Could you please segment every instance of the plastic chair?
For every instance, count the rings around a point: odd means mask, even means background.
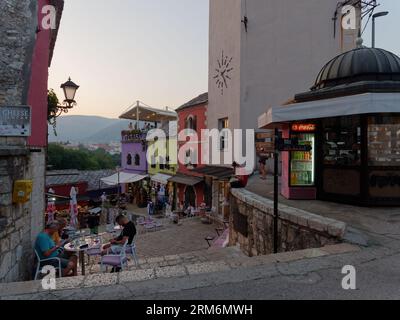
[[[137,219],[137,224],[142,225],[146,224],[145,223],[145,217],[142,216]]]
[[[139,262],[136,251],[136,246],[134,242],[133,241],[130,245],[128,244],[126,249],[126,253],[132,255],[132,257],[134,261],[136,266],[140,265],[139,264]]]
[[[154,224],[156,232],[158,230],[156,229],[161,229],[163,226],[164,225],[160,222],[155,222]]]
[[[60,258],[56,257],[51,258],[41,259],[35,248],[34,250],[37,260],[37,265],[34,280],[37,280],[38,275],[41,270],[46,264],[43,265],[43,267],[41,267],[41,264],[46,262],[49,261],[57,261],[58,263],[58,267],[56,267],[56,271],[58,269],[60,279],[62,277],[62,273],[61,262]]]
[[[146,232],[154,230],[156,230],[156,226],[155,223],[146,223],[144,226]]]
[[[101,269],[102,273],[105,265],[106,267],[106,272],[107,270],[107,266],[118,267],[120,267],[122,271],[126,265],[127,267],[127,262],[128,260],[126,256],[127,246],[128,241],[127,240],[123,246],[122,246],[120,254],[108,254],[101,257],[100,266],[101,264]]]
[[[88,265],[91,265],[91,257],[100,256],[102,252],[102,246],[103,242],[101,236],[97,236],[92,238],[97,238],[99,241],[98,245],[87,250],[85,252],[88,256]]]

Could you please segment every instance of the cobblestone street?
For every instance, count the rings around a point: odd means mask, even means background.
[[[184,252],[203,250],[207,249],[208,245],[204,238],[210,235],[216,236],[215,228],[218,227],[214,224],[210,225],[202,224],[199,218],[192,218],[183,220],[181,225],[172,224],[167,220],[163,220],[164,227],[161,231],[143,233],[139,234],[136,239],[136,243],[139,257],[153,257],[186,253]]]
[[[139,261],[139,268],[144,269],[148,268],[172,266],[180,265],[186,263],[200,263],[200,262],[221,260],[229,255],[238,256],[244,255],[237,249],[225,251],[221,250],[210,250],[208,245],[204,238],[208,236],[216,236],[216,224],[209,225],[201,223],[200,218],[189,218],[181,220],[179,225],[173,224],[167,219],[160,219],[163,225],[163,227],[157,231],[152,231],[146,232],[142,226],[137,226],[138,233],[135,239]],[[100,273],[99,258],[92,257],[87,272],[91,274]],[[128,264],[130,270],[137,269],[131,257]],[[109,238],[108,235],[105,239]]]

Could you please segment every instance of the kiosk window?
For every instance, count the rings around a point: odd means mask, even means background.
[[[338,118],[332,118],[323,120],[323,149],[324,165],[336,165],[349,166],[360,165],[361,161],[361,132],[360,117],[340,117]]]
[[[369,166],[400,166],[400,117],[388,116],[374,116],[368,118],[368,148]]]

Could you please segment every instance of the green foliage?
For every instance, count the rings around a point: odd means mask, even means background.
[[[75,169],[82,170],[92,170],[113,169],[120,164],[120,155],[115,155],[113,156],[109,154],[103,149],[98,149],[94,151],[90,151],[83,146],[79,146],[77,150],[67,149],[58,144],[53,143],[48,145],[48,165],[55,170]]]
[[[58,113],[59,100],[54,90],[50,89],[49,91],[48,89],[48,123],[52,125],[53,127],[54,135],[57,136],[56,127],[56,121]]]

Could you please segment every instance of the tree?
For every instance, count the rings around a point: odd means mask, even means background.
[[[103,149],[98,149],[94,151],[91,151],[81,145],[78,148],[78,150],[66,149],[61,144],[51,143],[48,147],[48,164],[55,170],[77,169],[78,170],[92,170],[113,169],[120,164],[120,155],[112,156]]]

